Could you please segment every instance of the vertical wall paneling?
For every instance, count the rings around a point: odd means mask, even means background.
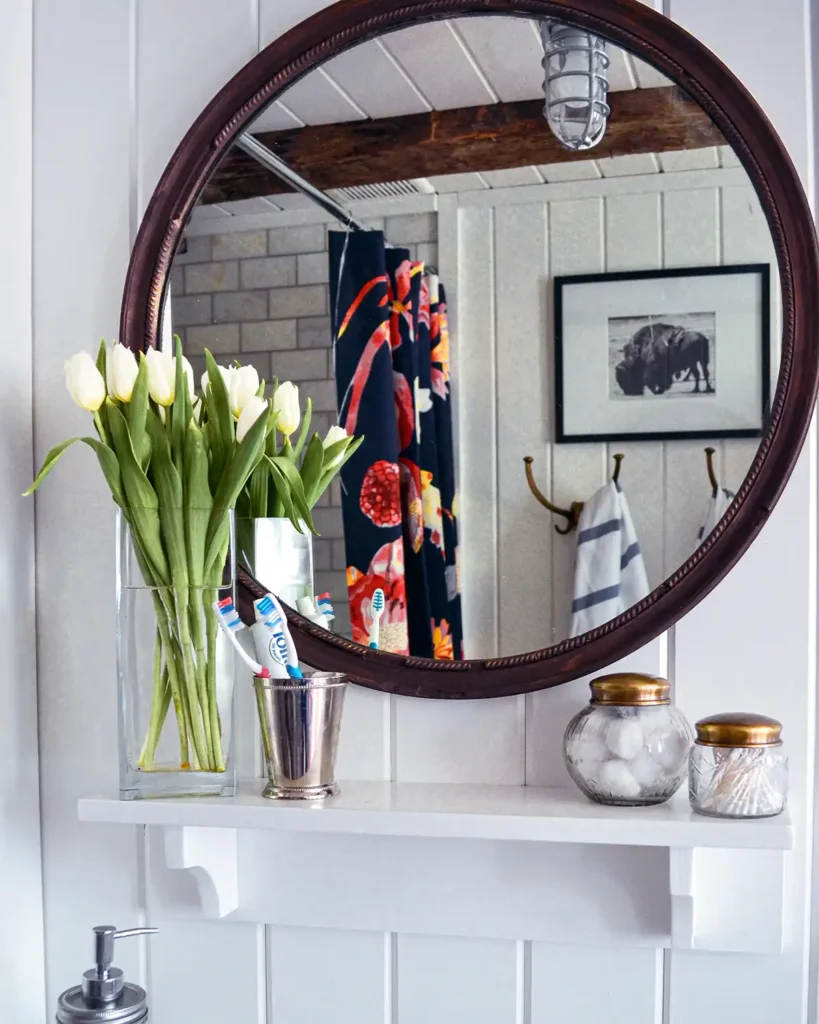
[[[258,51],[258,9],[252,0],[165,0],[160,4],[138,0],[136,11],[135,80],[137,175],[135,195],[140,219],[161,172],[193,120],[222,85]],[[240,1018],[255,1022],[258,1016],[258,989],[264,986],[265,960],[258,947],[264,930],[255,925],[188,924],[169,917],[162,921],[162,940],[148,944],[155,1005],[163,1019],[171,1020],[183,1013],[195,1015],[189,1001],[192,992],[202,1000],[201,1009],[219,1017],[218,1001],[224,1000],[221,1016],[229,1016],[232,1008]],[[237,664],[237,750],[241,751],[240,775],[251,776],[258,774],[258,732],[249,672]],[[164,966],[171,961],[171,950],[178,948],[179,979]],[[155,919],[162,906],[152,899],[148,888],[148,908]],[[215,980],[212,986],[195,985],[199,976]]]
[[[188,128],[222,86],[258,51],[258,14],[254,0],[165,0],[161,3],[137,0],[136,93],[138,170],[137,193],[140,217],[165,166]]]
[[[114,569],[114,508],[95,458],[79,448],[70,452],[36,497],[39,698],[47,988],[48,1007],[52,1009],[58,992],[79,980],[88,963],[90,927],[110,921],[122,927],[139,924],[141,907],[137,838],[133,828],[83,825],[77,821],[77,798],[116,785],[118,770],[116,695]],[[35,87],[34,134],[34,361],[35,460],[39,465],[50,447],[68,436],[90,432],[90,416],[72,404],[64,385],[63,361],[80,348],[93,349],[101,337],[111,338],[117,327],[123,282],[129,254],[130,97],[129,86],[130,13],[126,2],[36,0],[34,31]],[[131,941],[118,950],[118,962],[130,978],[141,978],[141,942]]]
[[[398,935],[397,1019],[402,1024],[426,1024],[449,1021],[468,1021],[472,1024],[517,1024],[517,987],[516,943],[512,941],[456,938],[436,936]]]
[[[458,456],[461,493],[460,552],[464,598],[463,609],[465,654],[470,658],[491,657],[498,655],[497,562],[497,526],[495,508],[497,485],[496,347],[493,266],[493,210],[469,209],[461,210],[458,267],[458,324],[457,349],[460,432],[461,441]],[[472,401],[471,395],[482,396],[480,400]]]
[[[815,425],[782,499],[754,545],[715,591],[676,626],[677,700],[691,718],[719,709],[753,707],[783,720],[790,751],[790,807],[797,826],[797,846],[791,857],[786,896],[790,927],[783,956],[767,958],[672,952],[669,996],[670,1024],[685,1024],[728,1017],[754,1024],[798,1024],[807,1019],[806,927],[815,730],[816,445]],[[761,0],[728,0],[716,7],[705,0],[671,0],[671,15],[715,50],[748,87],[772,119],[807,185],[810,180],[813,133],[808,109],[811,86],[805,54],[809,12],[804,0],[792,0],[777,7],[775,39],[769,32],[771,6]],[[730,252],[728,211],[732,197],[725,195],[725,260]],[[731,1002],[719,1003],[719,994],[731,992]],[[754,56],[762,46],[767,53],[764,63]]]
[[[381,933],[322,929],[269,927],[267,931],[269,994],[269,1019],[272,1024],[315,1024],[321,1020],[338,1024],[389,1024],[390,1016],[385,1016],[387,967],[386,960],[390,939]]]
[[[535,943],[532,947],[532,1001],[531,1024],[598,1024],[601,1020],[617,1024],[662,1024],[663,950],[583,947]],[[718,1019],[707,1015],[701,1019],[709,1021]]]
[[[0,833],[0,895],[6,939],[0,961],[0,982],[4,991],[5,1015],[22,1024],[36,1024],[45,1017],[37,712],[35,644],[34,503],[20,498],[33,473],[32,374],[32,60],[33,4],[30,0],[0,7],[0,36],[5,56],[0,65],[0,97],[5,111],[4,128],[6,147],[15,155],[0,166],[0,181],[6,195],[13,196],[0,249],[0,295],[7,341],[0,385],[0,421],[4,443],[0,449],[0,487],[4,524],[0,552],[3,567],[2,603],[6,616],[3,666],[0,672],[0,697],[4,711],[0,723]]]

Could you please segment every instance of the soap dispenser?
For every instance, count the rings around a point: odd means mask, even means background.
[[[56,1020],[59,1024],[143,1024],[148,1021],[148,1009],[146,992],[141,986],[125,981],[122,970],[112,966],[115,939],[155,933],[157,928],[136,928],[118,931],[112,926],[95,926],[94,931],[94,951],[96,966],[84,973],[82,983],[65,991],[59,996]]]

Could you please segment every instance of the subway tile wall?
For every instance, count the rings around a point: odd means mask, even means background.
[[[185,252],[177,257],[171,275],[171,310],[174,332],[179,335],[198,378],[204,371],[204,352],[206,348],[222,363],[237,361],[255,366],[263,379],[290,380],[299,385],[303,401],[309,395],[313,404],[313,426],[322,436],[337,417],[330,320],[327,228],[323,223],[190,237]],[[350,632],[342,519],[340,482],[336,480],[320,500],[314,516],[319,536],[313,539],[316,592],[330,591],[336,610],[335,631],[349,637]],[[409,247],[412,257],[437,266],[437,214],[424,213],[369,220],[367,226],[384,231],[389,243]]]

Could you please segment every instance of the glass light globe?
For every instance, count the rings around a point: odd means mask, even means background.
[[[545,72],[544,86],[546,98],[544,113],[552,131],[565,148],[575,151],[587,150],[597,145],[604,135],[610,108],[607,102],[609,57],[605,40],[578,27],[554,22],[542,22],[540,28],[544,49],[543,67]]]

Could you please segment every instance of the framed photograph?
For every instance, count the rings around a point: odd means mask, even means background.
[[[639,272],[605,273],[554,278],[556,443],[622,440],[749,438],[761,436],[768,409],[770,386],[770,268],[767,263]]]

